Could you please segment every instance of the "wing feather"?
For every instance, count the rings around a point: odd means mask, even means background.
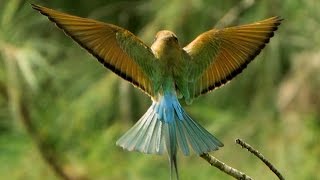
[[[280,24],[282,19],[278,17],[273,17],[271,18],[247,25],[232,27],[219,30],[213,29],[202,34],[184,48],[184,49],[190,58],[189,65],[189,89],[191,98],[193,98],[206,93],[228,82],[238,74],[256,57],[269,41]],[[193,88],[197,86],[200,88]]]
[[[94,56],[106,67],[124,79],[128,81],[151,96],[154,94],[154,89],[152,86],[153,77],[155,76],[156,71],[152,71],[157,64],[157,62],[150,48],[146,46],[143,42],[130,32],[120,27],[114,25],[101,22],[90,19],[74,16],[63,13],[41,6],[32,4],[32,7],[37,10],[42,14],[46,16],[81,46]]]

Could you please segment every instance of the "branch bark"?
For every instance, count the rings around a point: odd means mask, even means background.
[[[200,157],[201,157],[207,161],[210,165],[215,167],[222,171],[223,172],[235,178],[235,179],[244,180],[253,180],[251,177],[240,171],[230,166],[219,160],[213,156],[207,153],[205,153],[200,155]],[[236,143],[240,145],[241,147],[246,149],[251,153],[253,154],[266,164],[266,166],[268,166],[272,172],[274,172],[280,180],[284,180],[285,179],[277,169],[260,153],[248,144],[243,141],[239,139],[236,139]]]
[[[236,143],[240,145],[241,147],[246,149],[251,153],[255,155],[257,157],[267,166],[268,166],[271,171],[275,173],[280,180],[284,180],[284,178],[278,170],[259,152],[252,147],[251,146],[240,139],[236,139]]]
[[[244,173],[224,163],[213,156],[207,153],[203,153],[205,154],[201,154],[200,157],[201,157],[207,161],[210,165],[215,167],[219,169],[223,172],[235,178],[235,179],[242,180],[253,180],[253,179]]]

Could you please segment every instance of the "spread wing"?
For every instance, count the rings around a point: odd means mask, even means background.
[[[90,19],[73,16],[40,6],[32,4],[32,7],[37,10],[42,14],[46,16],[81,46],[94,56],[106,67],[121,77],[139,88],[151,96],[154,94],[154,90],[152,86],[153,77],[156,77],[156,68],[155,67],[157,62],[151,50],[140,40],[130,32],[120,27],[114,25],[101,22]]]
[[[238,74],[256,57],[269,41],[280,24],[282,19],[278,17],[274,17],[251,24],[227,28],[221,30],[213,29],[202,34],[184,48],[191,60],[189,62],[189,89],[190,97],[193,98],[206,93],[228,82]]]

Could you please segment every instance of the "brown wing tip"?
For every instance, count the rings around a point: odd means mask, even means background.
[[[276,19],[280,24],[282,20],[283,21],[285,19],[280,16],[274,16],[275,20]]]
[[[269,21],[274,21],[275,23],[279,23],[280,25],[281,21],[282,21],[285,19],[280,16],[274,16],[269,18],[261,21],[264,21],[262,22]]]
[[[31,3],[31,7],[34,9],[38,11],[42,11],[43,7],[42,6]]]
[[[31,4],[32,8],[36,10],[41,14],[47,16],[52,22],[53,20],[54,19],[50,18],[50,16],[47,11],[50,10],[52,9],[50,9],[39,5],[33,4]]]
[[[279,16],[275,16],[274,18],[275,20],[274,24],[276,28],[283,22],[281,21],[285,21],[284,20],[283,18]]]
[[[263,42],[255,52],[250,55],[249,56],[247,62],[241,65],[241,67],[233,71],[225,78],[218,82],[217,82],[203,90],[202,90],[200,94],[204,94],[213,90],[220,86],[225,84],[231,80],[233,78],[242,72],[253,59],[260,54],[261,51],[266,45],[274,35],[274,33],[278,28],[278,27],[284,19],[279,16],[276,16],[269,19],[274,21],[274,26],[271,30],[264,42],[264,44]]]

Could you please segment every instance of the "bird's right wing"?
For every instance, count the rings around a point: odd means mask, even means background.
[[[156,71],[157,62],[150,48],[146,45],[138,38],[130,32],[120,27],[114,25],[101,22],[90,19],[75,16],[63,13],[41,6],[32,4],[33,8],[49,18],[52,21],[69,36],[94,56],[106,67],[124,79],[128,81],[142,90],[150,96],[153,96],[154,90],[152,83],[157,76]]]
[[[256,57],[269,41],[274,34],[274,32],[280,24],[282,19],[278,17],[273,17],[268,19],[251,24],[233,27],[221,29],[222,30],[213,29],[202,34],[184,48],[190,58],[189,65],[189,93],[191,99],[200,95],[208,92],[228,82],[238,74]]]

